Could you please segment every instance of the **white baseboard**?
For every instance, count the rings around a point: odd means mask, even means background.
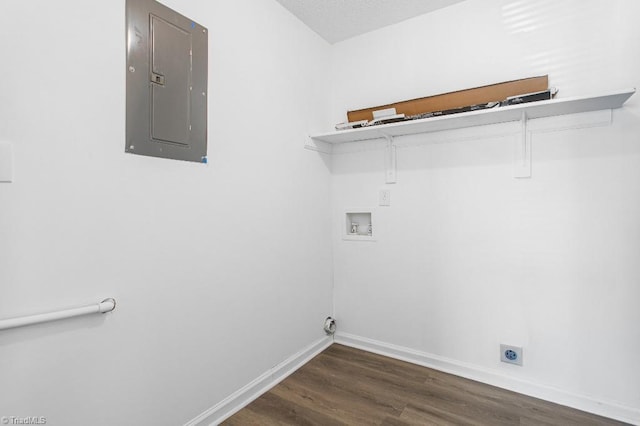
[[[346,333],[337,332],[335,336],[335,343],[341,344],[430,368],[516,392],[591,413],[640,426],[640,409],[629,407],[609,401],[602,401],[588,396],[577,394],[553,387],[508,376],[500,372],[482,367],[411,349]]]
[[[279,383],[333,343],[333,337],[327,336],[313,343],[263,374],[248,384],[220,402],[185,424],[184,426],[188,426],[217,425],[237,412]]]

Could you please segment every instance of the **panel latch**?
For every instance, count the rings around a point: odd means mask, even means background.
[[[155,73],[152,72],[151,75],[151,82],[159,85],[164,86],[165,84],[165,76]]]

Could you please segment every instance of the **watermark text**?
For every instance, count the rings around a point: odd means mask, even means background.
[[[2,416],[0,419],[0,424],[5,425],[43,425],[47,423],[46,417],[42,416]]]

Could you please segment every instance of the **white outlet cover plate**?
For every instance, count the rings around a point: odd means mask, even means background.
[[[514,346],[502,344],[500,346],[500,360],[503,362],[521,366],[523,365],[523,348],[521,347]],[[516,355],[514,359],[509,359],[506,354],[509,350]]]
[[[0,182],[4,182],[9,183],[13,181],[13,155],[12,144],[7,142],[0,142]]]
[[[381,189],[379,192],[379,206],[390,206],[390,197],[391,193],[389,189]]]

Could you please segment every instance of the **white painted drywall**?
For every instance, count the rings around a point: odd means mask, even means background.
[[[12,144],[5,142],[0,141],[0,183],[9,183],[13,181],[13,161]]]
[[[0,416],[45,416],[49,425],[182,425],[324,335],[321,325],[331,309],[331,266],[329,172],[322,156],[302,149],[307,131],[328,122],[328,45],[274,1],[248,0],[226,2],[167,0],[165,4],[209,27],[209,165],[204,165],[125,154],[125,1],[90,2],[75,0],[25,2],[12,0],[2,2],[0,17],[0,56],[3,62],[0,83],[0,139],[13,144],[14,166],[20,180],[0,187],[0,318],[117,298],[116,312],[0,333]]]
[[[398,139],[398,184],[384,185],[384,145],[357,144],[334,155],[332,185],[334,224],[335,311],[338,331],[423,352],[485,371],[490,370],[516,379],[640,411],[640,309],[640,95],[634,95],[622,110],[614,110],[612,126],[533,134],[533,178],[512,179],[514,136],[495,136],[497,126]],[[479,2],[467,1],[333,46],[333,122],[345,121],[345,111],[546,73],[562,98],[640,86],[640,52],[639,2],[629,0],[597,1],[517,1],[490,0]],[[391,207],[377,207],[376,244],[345,241],[339,237],[346,206],[377,206],[380,187],[391,189]],[[524,346],[523,368],[499,363],[499,343]]]

